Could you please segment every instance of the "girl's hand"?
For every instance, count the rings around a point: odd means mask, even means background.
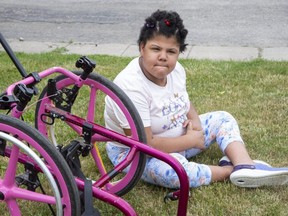
[[[188,119],[184,121],[183,126],[183,127],[187,127],[190,121],[191,125],[192,123],[192,128],[193,130],[202,131],[203,130],[200,122],[196,121],[193,121],[192,119]]]
[[[187,128],[186,135],[191,143],[191,147],[196,148],[203,150],[205,149],[204,140],[205,142],[204,135],[204,131],[202,130],[194,130],[192,126],[193,126],[191,121],[190,120],[187,124]]]

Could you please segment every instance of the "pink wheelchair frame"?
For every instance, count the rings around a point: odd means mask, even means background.
[[[38,116],[36,116],[36,124],[37,128],[43,135],[47,136],[46,126],[57,119],[67,124],[82,137],[86,137],[89,142],[86,142],[85,147],[92,156],[102,176],[92,184],[92,196],[97,199],[101,200],[112,205],[117,208],[126,215],[138,215],[130,204],[120,197],[134,186],[140,178],[141,172],[137,174],[138,176],[134,183],[123,193],[119,192],[134,178],[140,162],[132,162],[140,160],[141,154],[144,159],[144,164],[146,155],[154,157],[167,163],[174,169],[178,176],[180,184],[180,188],[176,191],[169,194],[166,198],[173,200],[178,200],[178,206],[177,215],[186,215],[189,196],[189,184],[187,175],[181,164],[174,158],[170,155],[157,150],[145,144],[145,140],[139,140],[137,129],[138,125],[133,116],[131,116],[131,110],[127,109],[125,103],[122,103],[118,96],[105,84],[109,83],[114,88],[113,83],[99,75],[93,80],[90,74],[83,78],[83,73],[79,75],[61,67],[53,67],[38,73],[27,75],[23,67],[19,62],[4,38],[0,33],[1,42],[4,48],[22,75],[23,79],[14,83],[9,86],[1,97],[1,102],[5,101],[4,107],[11,109],[11,116],[18,118],[22,116],[25,108],[30,99],[19,106],[19,101],[17,97],[15,99],[15,89],[22,87],[32,91],[35,90],[35,84],[42,79],[56,73],[61,74],[66,77],[55,84],[53,94],[57,93],[58,90],[71,85],[76,87],[77,91],[85,85],[91,86],[90,101],[86,118],[82,118],[71,113],[69,109],[63,109],[56,106],[51,102],[50,97],[47,93],[42,98],[38,108]],[[128,137],[106,128],[94,122],[94,118],[96,99],[96,91],[100,91],[113,98],[124,113],[131,124],[132,136]],[[113,140],[130,148],[129,153],[121,163],[108,172],[100,165],[103,163],[97,152],[94,148],[95,146],[86,143]],[[130,170],[119,185],[111,183],[113,178],[118,174],[124,172],[122,171],[130,165]],[[85,71],[89,65],[91,72],[95,66],[87,57],[82,57],[78,62],[86,64],[79,66]],[[85,179],[74,175],[77,188],[81,191],[85,191]],[[2,183],[0,180],[0,193]],[[12,159],[12,153],[9,158]],[[49,92],[49,87],[46,92]],[[115,87],[117,91],[120,90]]]

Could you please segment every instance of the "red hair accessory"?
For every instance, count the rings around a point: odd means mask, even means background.
[[[169,26],[171,26],[171,22],[167,19],[165,19],[164,22],[166,25],[167,26],[171,27]]]

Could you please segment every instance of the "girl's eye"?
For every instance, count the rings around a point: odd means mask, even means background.
[[[157,51],[161,50],[157,47],[153,47],[152,50]]]

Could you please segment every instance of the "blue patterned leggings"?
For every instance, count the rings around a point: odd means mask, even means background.
[[[237,122],[232,115],[224,111],[216,111],[203,114],[199,116],[201,121],[202,127],[205,132],[205,147],[207,148],[216,142],[223,153],[229,144],[236,141],[243,143]],[[179,181],[176,172],[166,163],[158,159],[152,157],[148,157],[142,177],[143,180],[149,183],[169,188],[179,188]],[[198,187],[202,185],[207,185],[211,183],[211,170],[206,164],[200,164],[186,160],[200,153],[201,150],[193,148],[185,151],[184,155],[179,153],[171,153],[171,155],[177,159],[183,166],[187,173],[190,187]],[[109,157],[113,164],[115,165],[122,161],[126,156],[129,150],[129,149],[117,146],[112,143],[107,143],[106,148]]]

